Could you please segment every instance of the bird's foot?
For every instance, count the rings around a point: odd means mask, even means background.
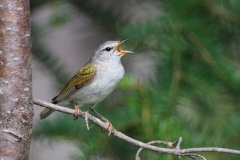
[[[107,132],[108,130],[108,137],[112,136],[110,135],[114,133],[115,129],[113,127],[112,123],[107,120],[103,121],[108,125]],[[102,128],[102,132],[106,131],[106,130]]]
[[[75,112],[74,115],[74,120],[78,119],[78,117],[82,115],[82,112],[80,108],[72,101],[70,101],[74,107]]]
[[[80,110],[77,106],[74,110],[75,110],[74,116],[74,120],[77,120],[79,116],[83,115],[82,114],[81,108]]]

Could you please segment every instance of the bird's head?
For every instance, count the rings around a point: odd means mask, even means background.
[[[128,53],[132,53],[134,52],[123,50],[121,49],[120,45],[128,39],[124,39],[126,40],[118,41],[108,41],[100,45],[98,49],[95,52],[92,60],[101,61],[120,61],[121,57],[126,54]]]

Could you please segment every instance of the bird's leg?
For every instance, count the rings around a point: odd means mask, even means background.
[[[73,100],[70,101],[71,103],[74,107],[75,112],[74,115],[74,120],[78,119],[79,116],[81,116],[82,112],[80,108],[73,102]]]
[[[95,110],[94,109],[95,104],[93,104],[89,106],[91,111],[95,113],[98,117],[108,125],[108,128],[107,129],[109,133],[108,132],[108,137],[112,134],[114,133],[114,129],[112,123],[100,114]]]

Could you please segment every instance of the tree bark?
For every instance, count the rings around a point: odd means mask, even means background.
[[[32,129],[33,106],[32,101],[31,64],[31,52],[30,29],[30,17],[29,0],[0,0],[0,159],[9,160],[24,160],[28,159],[30,146],[30,140]]]

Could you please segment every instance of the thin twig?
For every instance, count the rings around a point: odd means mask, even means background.
[[[89,123],[88,118],[89,114],[87,110],[85,113],[85,117],[84,118],[86,123],[87,129],[88,130],[89,130],[89,126],[88,121]]]
[[[174,145],[177,144],[176,147],[178,149],[180,149],[180,146],[182,142],[182,137],[180,137],[173,143]]]
[[[236,150],[224,148],[211,147],[199,148],[177,149],[179,148],[164,148],[151,145],[134,139],[116,130],[115,130],[113,134],[115,136],[127,142],[142,148],[151,150],[157,152],[161,153],[170,154],[177,156],[182,156],[186,155],[187,156],[192,155],[189,153],[204,152],[219,152],[233,154],[240,155],[240,150]],[[33,103],[42,107],[51,108],[49,109],[54,109],[54,110],[69,114],[74,115],[75,111],[72,109],[65,107],[64,107],[50,103],[47,102],[39,99],[34,98],[33,101]],[[108,125],[97,118],[93,116],[88,113],[87,115],[87,119],[96,124],[102,128],[107,130],[108,126]],[[83,118],[85,118],[85,112],[82,112],[84,113],[80,115]],[[166,142],[162,141],[158,141],[161,142],[165,144]],[[181,141],[177,143],[177,147],[179,143],[181,142]],[[169,146],[169,142],[167,142],[167,146],[168,144]]]
[[[198,154],[192,153],[187,153],[189,154],[184,154],[181,156],[186,156],[194,160],[197,159],[194,157],[198,157],[202,159],[203,160],[208,160],[203,156]]]
[[[176,144],[176,149],[180,150],[181,149],[182,137],[179,137],[174,143],[173,141],[172,147],[172,149],[175,144]],[[179,155],[177,156],[179,160],[183,160],[182,159],[181,155]]]
[[[161,141],[157,140],[155,141],[151,141],[145,144],[153,145],[151,144],[164,144],[168,146],[170,148],[172,148],[174,141],[173,143],[171,142]],[[140,155],[141,151],[145,148],[142,147],[140,148],[139,148],[137,152],[135,157],[136,159],[137,160],[142,160],[140,159]]]

